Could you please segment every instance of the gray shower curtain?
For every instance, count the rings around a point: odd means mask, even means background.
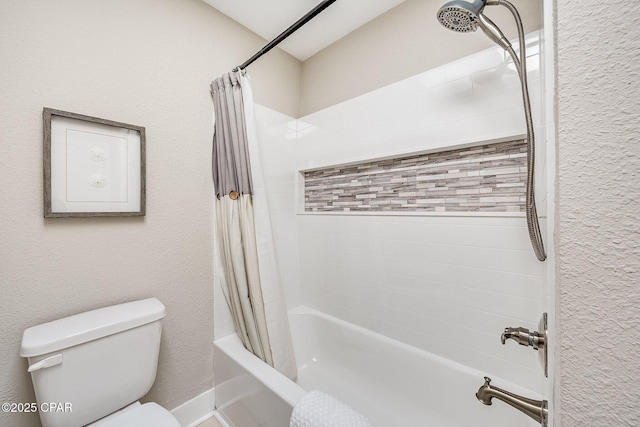
[[[246,348],[266,362],[291,378],[296,376],[295,361],[285,307],[281,292],[271,235],[271,229],[262,180],[252,97],[248,78],[240,72],[226,73],[211,84],[211,94],[214,102],[215,116],[212,163],[213,178],[216,195],[216,224],[217,256],[223,271],[223,287],[236,332]]]

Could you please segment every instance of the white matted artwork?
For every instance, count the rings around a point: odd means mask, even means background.
[[[145,215],[145,128],[83,115],[45,108],[43,112],[44,125],[44,217],[136,216]]]

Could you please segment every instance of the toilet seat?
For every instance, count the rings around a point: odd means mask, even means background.
[[[138,405],[115,416],[111,416],[106,422],[98,424],[101,427],[181,427],[179,423],[173,415],[168,410],[155,403],[151,402],[142,405]]]

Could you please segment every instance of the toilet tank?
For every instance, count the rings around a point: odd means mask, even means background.
[[[149,391],[155,380],[161,334],[161,320],[165,314],[165,306],[155,297],[89,311],[29,328],[24,331],[20,355],[27,358],[43,427],[78,427],[88,424],[138,400]],[[51,402],[58,406],[52,407]]]

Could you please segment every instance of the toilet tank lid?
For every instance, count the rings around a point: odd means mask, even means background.
[[[145,299],[102,308],[78,314],[68,317],[28,328],[24,331],[22,341],[20,353],[21,357],[33,357],[64,349],[156,321],[163,318],[166,313],[165,306],[156,298]]]

